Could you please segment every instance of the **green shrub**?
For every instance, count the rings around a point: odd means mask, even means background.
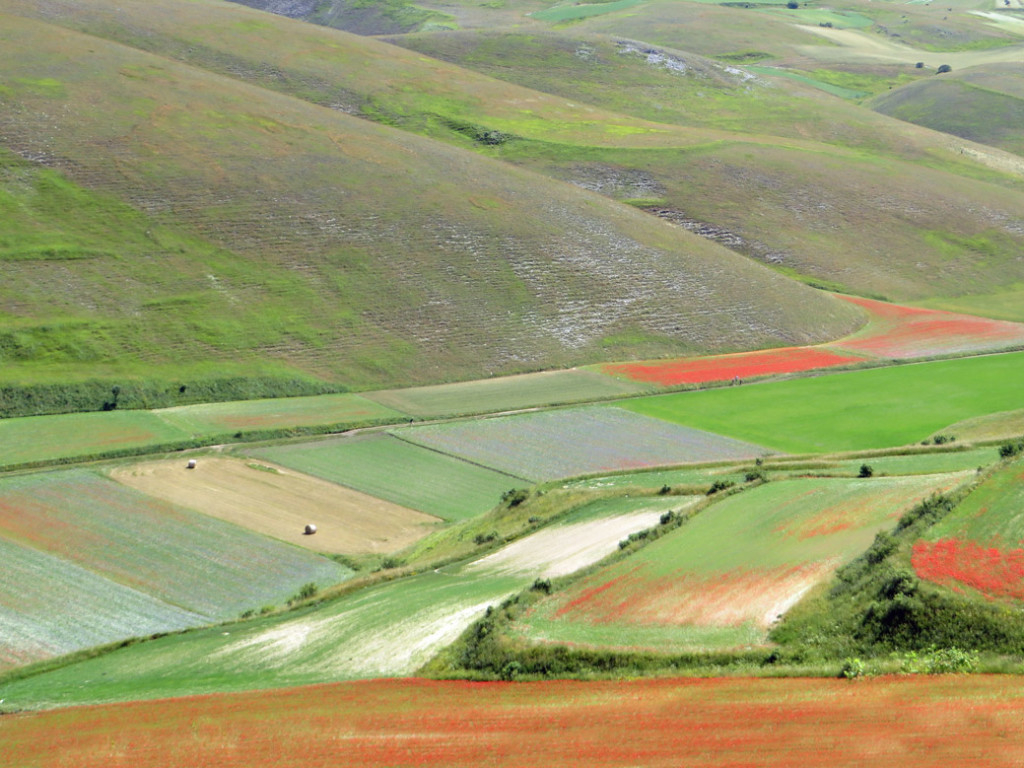
[[[843,662],[840,671],[840,677],[847,679],[856,679],[862,677],[865,673],[865,664],[860,658],[852,657],[847,657]]]
[[[867,478],[872,477],[874,472],[873,468],[869,465],[865,463],[866,464],[862,464],[859,470],[858,477],[863,478]]]

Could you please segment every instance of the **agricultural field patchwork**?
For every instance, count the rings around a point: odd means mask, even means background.
[[[583,474],[690,462],[753,458],[769,452],[760,446],[707,432],[640,416],[623,409],[611,407],[588,407],[495,417],[471,421],[406,428],[391,432],[404,440],[535,481],[548,480]]]
[[[449,566],[366,588],[320,606],[224,627],[216,627],[130,646],[113,653],[0,687],[0,696],[11,706],[41,707],[187,694],[202,691],[227,691],[318,683],[332,680],[409,675],[457,637],[490,606],[529,585],[539,574],[563,572],[566,567],[583,568],[617,549],[619,540],[656,522],[666,509],[684,507],[690,500],[658,498],[622,499],[587,505],[563,523],[535,533],[471,564]]]
[[[119,639],[233,618],[243,611],[284,602],[309,582],[325,587],[347,579],[352,571],[332,561],[130,489],[89,470],[73,470],[3,478],[0,482],[0,541],[9,549],[11,561],[21,563],[8,576],[1,602],[15,624],[40,627],[39,636],[55,638],[39,645],[41,650],[61,653]],[[92,619],[78,615],[101,604]],[[54,599],[64,606],[55,611]],[[77,598],[65,604],[70,594]]]
[[[320,552],[352,554],[389,553],[406,547],[430,533],[441,519],[314,477],[265,463],[240,459],[207,456],[198,458],[194,469],[187,469],[184,459],[143,462],[117,467],[109,473],[119,483],[178,506],[190,508],[251,530]],[[305,528],[310,524],[316,526],[315,535],[306,535]]]
[[[474,768],[483,764],[510,768],[527,764],[569,768],[584,764],[603,768],[750,765],[775,767],[842,768],[874,764],[881,755],[897,755],[905,768],[963,765],[1009,768],[1024,761],[1021,721],[1024,699],[1016,679],[998,676],[889,677],[858,681],[799,679],[667,679],[620,681],[551,681],[535,683],[483,683],[411,679],[362,681],[267,692],[263,691],[12,715],[0,720],[4,766],[103,768],[186,768],[197,765],[243,768],[254,764],[335,765],[341,748],[347,767],[420,766],[427,768]]]
[[[871,320],[865,328],[847,338],[832,343],[828,346],[849,353],[887,358],[906,359],[993,351],[1024,345],[1024,324],[937,310],[903,306],[857,297],[839,296],[845,300],[862,307],[870,313]]]
[[[682,527],[657,539],[634,555],[595,572],[541,602],[516,630],[534,641],[665,650],[723,648],[763,643],[768,628],[809,590],[828,579],[838,566],[864,551],[878,530],[892,525],[895,518],[922,499],[961,484],[971,473],[961,473],[900,478],[778,480],[726,499],[703,510]]]
[[[789,453],[814,453],[879,449],[916,443],[964,419],[1021,408],[1019,381],[1024,371],[1024,353],[1012,353],[844,372],[820,377],[762,383],[718,389],[653,396],[625,401],[617,405],[638,413],[744,440]]]
[[[486,512],[496,505],[505,491],[525,483],[522,479],[426,449],[381,433],[375,433],[281,445],[256,449],[239,449],[242,453],[346,486],[385,500],[450,521],[460,520]]]

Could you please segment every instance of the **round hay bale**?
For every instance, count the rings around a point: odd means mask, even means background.
[[[198,462],[194,459],[189,459],[187,463],[187,469],[192,469],[196,468]]]
[[[317,528],[315,524],[306,524],[304,531],[304,535],[312,535],[317,532]]]

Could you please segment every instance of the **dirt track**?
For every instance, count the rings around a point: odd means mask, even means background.
[[[427,535],[441,521],[434,517],[322,480],[266,463],[225,458],[204,457],[198,459],[196,469],[187,469],[185,459],[141,463],[116,469],[110,474],[115,480],[145,493],[319,552],[353,554],[394,552]],[[310,523],[317,525],[316,535],[304,535],[305,526]]]

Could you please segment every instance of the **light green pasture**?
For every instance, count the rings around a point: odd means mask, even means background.
[[[1019,460],[998,471],[975,490],[950,514],[928,531],[928,537],[934,540],[951,537],[973,540],[1007,548],[1018,548],[1024,543],[1024,462]]]
[[[636,412],[730,436],[793,453],[815,453],[886,448],[917,442],[960,420],[1022,407],[1021,377],[1024,373],[1024,353],[1012,353],[847,372],[817,377],[642,398],[617,404]]]
[[[145,411],[119,411],[115,411],[27,417],[0,420],[0,465],[9,465],[49,460],[71,459],[113,451],[159,445],[190,438],[189,434],[182,429],[166,422],[153,413]]]
[[[597,400],[643,392],[646,388],[639,383],[623,381],[593,371],[575,370],[554,371],[441,385],[364,393],[365,397],[412,416],[426,418],[494,412]]]
[[[363,423],[378,421],[400,421],[402,416],[399,412],[354,393],[317,396],[267,399],[183,406],[154,411],[156,415],[172,426],[190,432],[193,436],[200,437],[238,431],[270,430],[300,427]]]

